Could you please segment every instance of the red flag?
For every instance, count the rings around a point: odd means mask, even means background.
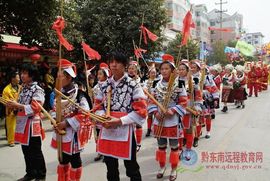
[[[234,31],[230,28],[220,28],[212,27],[207,28],[211,31],[211,30],[214,31],[220,31],[227,32],[231,32]]]
[[[86,53],[90,59],[94,59],[99,60],[101,59],[101,55],[95,50],[90,47],[90,46],[83,42],[81,44],[83,48],[83,49]]]
[[[144,39],[144,43],[147,44],[147,35],[149,39],[153,41],[156,41],[158,38],[158,36],[153,33],[147,29],[147,28],[142,25],[141,27],[140,27],[143,34]]]
[[[64,46],[68,51],[70,51],[74,49],[74,47],[63,37],[62,32],[65,27],[65,23],[64,19],[60,16],[58,16],[56,20],[53,24],[52,29],[54,29],[56,31],[60,44]]]
[[[192,20],[192,15],[190,11],[188,11],[183,21],[182,37],[182,39],[181,46],[186,45],[189,37],[190,35],[190,28],[195,28],[195,25],[193,21]]]
[[[147,50],[139,48],[138,48],[134,50],[134,55],[135,53],[136,58],[142,58],[142,53],[146,53],[147,51]]]

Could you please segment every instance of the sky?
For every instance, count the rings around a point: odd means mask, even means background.
[[[223,2],[228,1],[226,2],[228,3],[223,6],[225,10],[228,10],[227,14],[231,15],[237,12],[243,15],[243,28],[249,33],[257,32],[261,32],[265,37],[264,38],[264,43],[266,43],[270,42],[270,0],[223,0]],[[209,13],[212,9],[216,8],[219,9],[219,5],[215,5],[215,2],[219,4],[220,0],[190,0],[191,3],[198,4],[206,4]]]

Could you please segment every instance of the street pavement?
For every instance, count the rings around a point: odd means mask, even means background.
[[[205,128],[203,128],[203,134],[195,151],[190,162],[181,163],[178,169],[178,176],[177,180],[198,181],[270,181],[270,136],[269,132],[270,126],[270,90],[260,94],[258,98],[252,97],[247,100],[245,109],[236,109],[233,104],[229,105],[229,113],[223,113],[219,110],[216,111],[216,118],[213,122],[212,127],[211,138],[207,140],[204,138],[205,132]],[[12,181],[22,177],[25,173],[25,168],[23,155],[19,144],[12,148],[7,146],[4,137],[3,127],[0,131],[0,181]],[[137,154],[143,180],[148,181],[156,180],[156,172],[158,169],[158,164],[155,160],[155,151],[157,147],[156,140],[152,137],[148,138],[143,138],[141,151]],[[96,155],[95,150],[95,143],[92,137],[81,156],[83,161],[83,172],[82,181],[106,181],[106,168],[104,162],[94,162],[93,160]],[[43,144],[43,152],[45,157],[47,169],[47,180],[52,181],[57,180],[56,169],[58,163],[56,150],[52,149],[50,145],[52,130],[49,122],[44,120],[44,125],[46,129],[46,138]],[[122,181],[126,181],[130,180],[126,176],[123,161],[119,160],[120,175]],[[158,180],[168,180],[170,172],[170,165],[167,163],[167,169],[164,178]],[[144,129],[144,135],[146,130],[146,123]],[[167,154],[169,157],[169,150]]]

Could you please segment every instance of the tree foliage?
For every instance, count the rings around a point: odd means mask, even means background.
[[[212,52],[210,55],[208,60],[209,64],[215,64],[220,63],[221,65],[225,65],[229,63],[229,61],[227,59],[225,52],[224,53],[225,43],[222,41],[216,41],[216,42],[212,44],[213,51]]]
[[[110,51],[116,49],[120,49],[126,52],[129,56],[133,55],[133,39],[138,46],[140,37],[140,30],[139,28],[142,22],[142,17],[144,13],[144,25],[152,32],[159,36],[161,33],[161,27],[165,25],[167,21],[165,9],[162,6],[164,2],[163,0],[128,0],[130,1],[122,0],[86,0],[84,1],[78,1],[80,7],[79,13],[82,19],[81,22],[81,28],[85,41],[90,44],[90,46],[99,51],[102,55],[106,55]],[[142,43],[141,47],[148,50],[148,54],[154,51],[161,45],[160,41],[154,42],[148,41],[148,45],[146,46]]]
[[[36,0],[7,0],[5,1],[1,1],[0,4],[2,8],[0,18],[0,33],[3,34],[15,35],[21,37],[21,44],[24,44],[30,47],[35,46],[41,46],[45,48],[58,48],[58,41],[55,32],[51,28],[52,24],[55,20],[56,16],[60,15],[60,1],[54,0],[44,0],[40,1]],[[64,3],[64,17],[67,23],[67,26],[63,33],[67,39],[73,43],[77,40],[80,35],[78,28],[77,23],[80,22],[80,18],[77,12],[78,7],[75,1],[70,0]]]
[[[237,41],[238,40],[230,40],[228,41],[226,46],[230,47],[234,47],[232,48],[236,47]]]
[[[199,51],[199,44],[196,42],[192,40],[188,40],[188,42],[187,46],[183,46],[181,49],[181,59],[190,59],[188,60],[196,59],[198,57]],[[176,61],[179,52],[179,48],[182,40],[182,35],[180,34],[178,34],[175,39],[170,42],[169,42],[166,53],[173,55]]]

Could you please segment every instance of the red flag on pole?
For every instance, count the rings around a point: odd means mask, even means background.
[[[195,28],[195,25],[193,21],[192,20],[192,15],[190,11],[188,11],[183,21],[182,37],[182,39],[181,46],[186,45],[189,37],[190,35],[190,28]]]
[[[90,59],[94,59],[99,60],[101,59],[101,55],[95,50],[90,47],[90,46],[83,42],[81,44],[83,48],[83,49],[86,53]]]
[[[140,27],[143,34],[144,39],[144,43],[147,44],[147,36],[150,40],[155,41],[158,39],[158,36],[153,33],[147,29],[147,28],[142,25],[141,27]]]
[[[142,53],[146,53],[147,51],[147,50],[139,48],[135,48],[137,49],[134,49],[134,53],[137,59],[138,58],[142,58]]]
[[[52,29],[56,31],[60,44],[64,46],[68,51],[70,51],[74,49],[73,45],[70,44],[63,36],[62,32],[65,27],[65,22],[63,17],[59,16],[58,16],[56,20],[53,24]]]

